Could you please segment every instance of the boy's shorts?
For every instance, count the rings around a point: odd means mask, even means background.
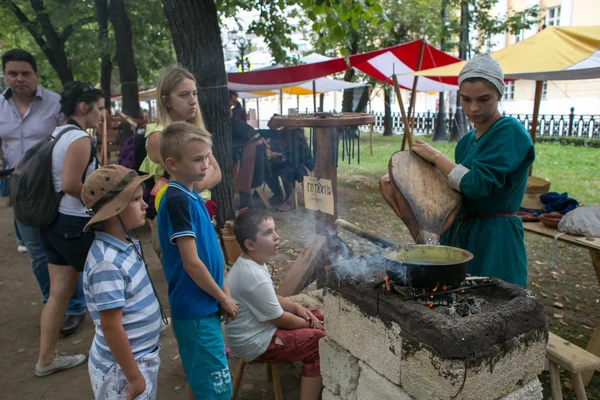
[[[251,362],[262,363],[289,363],[302,362],[302,376],[309,377],[316,377],[320,376],[320,363],[318,341],[327,335],[323,330],[307,328],[293,330],[277,329],[266,351]],[[309,309],[322,324],[324,317],[322,311],[315,309]]]
[[[189,320],[173,319],[173,329],[177,340],[179,352],[181,358],[188,383],[196,399],[214,400],[229,399],[232,395],[230,373],[225,352],[225,348],[221,328],[221,317],[218,312],[207,316]]]
[[[89,361],[88,368],[94,396],[96,400],[104,400],[109,399],[122,400],[126,399],[127,380],[124,373],[118,364],[116,363],[105,373],[99,369]],[[160,344],[155,350],[141,357],[137,362],[138,367],[146,382],[146,387],[143,393],[136,398],[136,400],[155,400],[157,396],[158,373],[160,364],[159,350]]]

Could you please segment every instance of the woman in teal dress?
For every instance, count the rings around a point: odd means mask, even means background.
[[[436,166],[448,179],[449,185],[463,195],[460,213],[449,230],[441,237],[441,244],[465,249],[474,254],[474,259],[469,263],[468,272],[474,276],[496,277],[526,288],[527,276],[527,260],[522,222],[517,214],[525,192],[529,168],[535,157],[534,147],[531,138],[522,125],[512,117],[502,116],[498,111],[498,104],[504,92],[503,73],[498,63],[486,54],[474,58],[467,63],[459,75],[459,93],[463,109],[475,128],[464,136],[458,143],[455,150],[456,164],[424,142],[416,141],[411,150]]]

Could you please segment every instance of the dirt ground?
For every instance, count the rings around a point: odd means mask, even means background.
[[[91,398],[91,390],[86,365],[44,378],[37,378],[34,373],[34,366],[38,352],[38,333],[39,317],[42,307],[41,297],[26,254],[17,253],[10,209],[0,209],[0,303],[4,305],[0,310],[0,337],[3,341],[0,351],[0,399],[46,399],[65,400]],[[600,291],[588,251],[569,245],[558,248],[556,267],[551,269],[551,240],[527,233],[526,238],[529,261],[529,286],[544,303],[549,329],[584,348],[591,335],[591,330],[600,319]],[[360,176],[345,178],[339,187],[340,216],[374,233],[398,243],[410,242],[410,237],[402,223],[387,206],[378,194],[377,186]],[[302,210],[275,214],[276,225],[282,239],[281,252],[272,263],[275,275],[275,284],[279,283],[314,229],[313,220],[309,212]],[[185,382],[173,332],[169,330],[161,336],[161,367],[159,375],[158,399],[183,399]],[[264,365],[249,365],[243,378],[241,399],[272,399],[272,389],[266,378]],[[81,330],[72,336],[60,340],[58,346],[59,353],[88,352],[93,336],[93,325],[88,316]],[[163,302],[167,302],[166,283],[158,260],[151,249],[149,232],[143,230],[138,232],[145,248],[150,272]],[[284,398],[289,400],[298,399],[299,367],[285,364],[281,369]],[[355,250],[372,251],[373,247],[352,235],[342,232],[342,238]],[[600,379],[597,373],[587,390],[589,399],[600,399]],[[575,399],[574,392],[570,389],[567,375],[562,375],[564,399]],[[545,399],[550,398],[548,374],[542,374],[541,379],[544,385]],[[231,373],[235,373],[236,361],[230,360]]]
[[[0,208],[0,302],[3,306],[0,310],[0,337],[2,341],[0,348],[0,400],[34,399],[53,400],[71,400],[93,398],[87,368],[87,364],[43,378],[35,377],[34,366],[37,359],[39,342],[39,317],[43,306],[39,289],[33,275],[27,255],[18,253],[12,222],[12,210]],[[173,331],[169,329],[161,337],[161,365],[159,374],[158,399],[184,399],[185,381]],[[243,380],[240,399],[272,399],[272,386],[267,384],[265,367],[260,365],[251,365],[246,368]],[[60,339],[57,350],[63,354],[83,353],[87,354],[93,338],[93,324],[88,315],[81,330],[69,337]],[[138,233],[143,244],[151,276],[164,303],[167,303],[167,287],[158,259],[152,250],[149,232],[143,230]],[[286,399],[299,398],[299,370],[293,365],[283,365],[281,369],[282,383]],[[236,360],[230,360],[230,368],[233,375],[236,365]],[[282,272],[284,268],[277,267],[277,275]],[[285,255],[278,258],[286,259]],[[289,264],[283,260],[283,265]]]

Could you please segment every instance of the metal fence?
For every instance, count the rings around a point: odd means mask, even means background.
[[[583,115],[574,113],[574,108],[571,109],[569,114],[554,114],[540,115],[538,121],[537,136],[595,138],[600,138],[600,115]],[[435,131],[437,122],[437,113],[429,112],[425,113],[416,113],[414,132],[417,134],[431,134]],[[529,131],[532,120],[532,114],[504,114],[515,118]],[[392,131],[395,133],[403,133],[403,125],[400,113],[392,113]],[[383,132],[384,128],[384,113],[374,113],[375,118],[374,131]],[[454,114],[447,114],[445,119],[447,131],[450,131],[451,127],[454,122]]]

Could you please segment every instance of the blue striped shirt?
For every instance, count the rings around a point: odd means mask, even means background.
[[[152,287],[145,265],[137,256],[132,244],[125,243],[118,239],[104,232],[97,232],[96,237],[89,251],[84,270],[83,285],[88,309],[95,325],[95,334],[89,356],[90,360],[96,367],[106,373],[116,362],[105,339],[100,321],[100,312],[117,308],[122,308],[122,323],[130,343],[133,355],[136,360],[155,349],[158,344],[161,322],[161,317],[159,304]],[[136,240],[135,244],[140,250],[140,244]]]

